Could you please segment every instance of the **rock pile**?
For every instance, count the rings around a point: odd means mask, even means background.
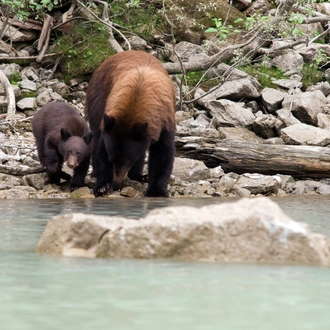
[[[216,91],[198,100],[198,107],[186,108],[177,112],[177,143],[184,139],[198,145],[203,137],[217,141],[244,141],[262,144],[300,144],[321,146],[327,148],[329,141],[329,127],[327,121],[330,115],[330,88],[326,82],[319,86],[315,86],[313,91],[304,92],[296,90],[292,96],[289,91],[266,88],[262,90],[256,81],[241,71],[235,70],[235,80],[229,80]],[[15,128],[2,120],[0,124],[0,134],[1,144],[0,163],[1,181],[0,198],[43,198],[92,197],[88,189],[82,189],[70,194],[67,185],[57,186],[47,185],[47,176],[40,167],[30,126],[30,121],[34,113],[41,107],[51,101],[59,101],[68,102],[82,113],[83,109],[87,82],[71,81],[69,85],[55,79],[46,80],[47,72],[42,68],[27,67],[23,68],[16,64],[2,64],[0,68],[8,77],[16,72],[23,78],[17,85],[13,85],[17,102],[16,119]],[[230,171],[224,172],[220,166],[213,168],[207,167],[199,160],[176,157],[170,188],[171,195],[177,197],[182,196],[205,197],[218,196],[283,195],[290,194],[330,194],[330,186],[327,178],[319,180],[297,180],[289,175],[267,175],[250,172],[239,175]],[[145,190],[145,185],[135,182],[128,182],[128,187],[112,194],[133,197],[142,196]],[[0,85],[0,105],[5,119],[6,97]],[[88,175],[87,184],[91,188],[92,182]],[[198,90],[195,96],[199,96],[206,92]],[[29,91],[30,97],[24,97]],[[225,68],[222,63],[218,68]],[[236,100],[247,100],[240,103]],[[31,92],[36,94],[31,97]]]

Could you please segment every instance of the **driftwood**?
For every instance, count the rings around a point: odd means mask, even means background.
[[[252,143],[228,140],[218,141],[210,140],[199,138],[178,138],[176,142],[177,155],[200,160],[210,167],[221,166],[225,172],[234,172],[239,174],[246,173],[258,173],[271,175],[278,174],[290,175],[296,178],[330,178],[330,148],[326,147],[287,145],[276,145]]]
[[[10,175],[17,176],[21,176],[33,174],[42,173],[46,172],[46,169],[42,167],[30,168],[13,168],[9,166],[1,165],[0,166],[0,173],[8,174]]]
[[[54,23],[54,18],[46,13],[44,20],[44,22],[41,33],[38,43],[37,50],[39,51],[39,55],[37,59],[36,60],[37,62],[41,62],[48,47],[49,42],[50,38],[50,34]]]
[[[15,97],[13,89],[7,77],[1,69],[0,72],[0,84],[2,84],[5,90],[7,97],[8,101],[7,112],[6,121],[13,123],[15,115],[16,107]]]

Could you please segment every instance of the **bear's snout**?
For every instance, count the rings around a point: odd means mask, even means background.
[[[70,155],[66,162],[66,164],[69,168],[73,169],[79,165],[77,158],[77,157]]]
[[[128,168],[124,166],[116,166],[114,163],[113,176],[113,180],[114,184],[118,184],[117,185],[123,182],[127,176],[128,174],[129,168]]]

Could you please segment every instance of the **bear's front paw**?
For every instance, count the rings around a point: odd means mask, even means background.
[[[168,191],[166,190],[156,189],[158,190],[154,189],[148,189],[146,195],[144,196],[149,197],[169,197]]]
[[[111,189],[111,184],[107,183],[106,184],[99,186],[95,187],[93,191],[95,197],[101,197],[106,195],[110,193]]]

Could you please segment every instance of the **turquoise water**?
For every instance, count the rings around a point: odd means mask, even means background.
[[[161,329],[257,329],[304,329],[323,330],[330,329],[330,269],[319,267],[287,266],[239,264],[214,264],[195,262],[184,262],[63,258],[37,254],[33,251],[48,220],[54,214],[74,212],[82,212],[98,214],[118,214],[136,218],[142,216],[155,207],[188,204],[195,206],[224,201],[222,199],[176,200],[129,199],[115,200],[94,199],[90,200],[58,200],[0,201],[1,210],[0,221],[0,329]],[[319,197],[307,198],[290,198],[276,199],[285,212],[295,219],[310,223],[314,231],[330,234],[330,225],[328,219],[330,208],[327,198]]]

